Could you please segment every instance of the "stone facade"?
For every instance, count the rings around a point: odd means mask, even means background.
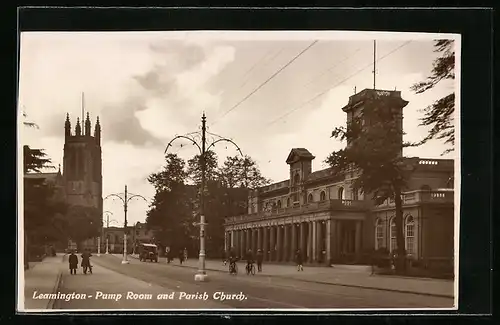
[[[315,158],[306,148],[293,148],[285,162],[289,165],[290,179],[252,190],[248,199],[248,214],[230,217],[225,219],[225,245],[226,251],[233,247],[240,256],[244,256],[245,251],[262,249],[266,261],[286,262],[293,261],[298,248],[308,263],[347,263],[366,262],[371,251],[384,247],[391,251],[395,249],[394,202],[390,200],[376,206],[371,198],[352,186],[357,171],[349,171],[342,174],[334,174],[331,168],[312,172],[312,162]],[[405,160],[416,167],[408,184],[408,189],[403,195],[404,230],[406,247],[409,256],[418,259],[435,259],[452,260],[454,253],[454,193],[453,189],[454,161],[443,159],[424,159],[413,157]],[[378,103],[369,100],[377,90],[365,90],[350,98],[348,107],[342,109],[349,114],[359,115],[362,110]],[[383,91],[398,110],[408,103],[400,98],[400,93]],[[396,123],[402,128],[402,119]]]

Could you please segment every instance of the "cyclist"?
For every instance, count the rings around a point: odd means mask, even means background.
[[[235,251],[233,247],[232,247],[229,253],[229,267],[230,273],[236,273],[236,266],[237,256]]]
[[[246,266],[247,270],[251,270],[251,268],[253,265],[254,261],[254,257],[251,249],[250,248],[247,252],[246,257],[247,264]]]

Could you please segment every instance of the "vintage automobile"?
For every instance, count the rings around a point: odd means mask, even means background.
[[[141,261],[145,261],[149,260],[152,262],[158,262],[158,249],[157,245],[152,244],[140,243],[138,249],[139,247],[139,260]]]

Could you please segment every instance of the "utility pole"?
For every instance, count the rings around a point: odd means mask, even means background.
[[[140,195],[133,194],[129,198],[128,193],[127,185],[125,185],[125,189],[124,196],[123,198],[121,195],[115,194],[111,194],[107,196],[104,200],[110,197],[114,197],[119,199],[122,201],[124,209],[124,237],[123,257],[122,264],[129,264],[127,252],[127,234],[128,230],[127,225],[127,218],[128,204],[132,199],[136,198],[140,198],[147,202],[147,199]]]
[[[186,139],[188,140],[199,149],[200,153],[201,182],[200,195],[200,221],[198,225],[200,226],[200,240],[199,263],[198,273],[196,274],[194,279],[201,282],[208,281],[208,277],[206,273],[205,264],[206,253],[205,240],[205,228],[207,224],[205,218],[205,202],[206,178],[206,154],[210,148],[214,147],[216,143],[223,142],[223,141],[231,143],[236,147],[239,153],[243,156],[239,147],[230,139],[220,137],[220,138],[214,141],[207,147],[206,144],[206,117],[204,112],[202,118],[202,124],[201,145],[193,138],[192,134],[176,136],[169,142],[165,150],[165,155],[173,142],[179,139]]]

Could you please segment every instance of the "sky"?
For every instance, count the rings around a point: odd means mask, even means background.
[[[285,162],[291,148],[304,147],[315,156],[313,171],[328,167],[324,162],[330,152],[346,145],[330,137],[334,127],[345,125],[346,115],[341,109],[354,93],[373,86],[373,40],[376,40],[376,89],[398,90],[409,103],[404,109],[404,141],[418,141],[427,135],[428,128],[419,125],[426,106],[457,89],[458,85],[451,81],[442,82],[437,87],[422,94],[416,94],[410,90],[411,85],[428,77],[437,54],[433,52],[433,34],[345,32],[301,33],[279,32],[108,32],[90,33],[62,32],[55,33],[35,32],[22,33],[20,41],[19,94],[19,121],[37,122],[39,130],[19,126],[19,144],[44,149],[55,165],[63,164],[64,122],[69,112],[73,129],[82,111],[82,91],[85,95],[84,110],[90,114],[93,129],[97,115],[102,127],[103,195],[123,193],[126,184],[130,193],[142,195],[151,201],[155,190],[147,181],[147,176],[160,170],[164,164],[164,152],[167,145],[175,136],[201,131],[201,115],[206,114],[209,144],[220,136],[233,140],[244,154],[254,158],[265,177],[277,182],[288,178],[288,167]],[[417,148],[405,148],[404,156],[454,159],[458,151],[442,156],[447,147],[439,139]],[[145,221],[148,203],[138,200],[130,202],[128,224]],[[112,213],[110,226],[123,224],[123,206],[118,200],[104,200],[104,210]],[[180,139],[167,150],[187,160],[197,153],[197,148]],[[211,148],[218,154],[221,164],[225,157],[237,154],[236,148],[230,144],[221,144]],[[453,38],[449,33],[438,38]]]

